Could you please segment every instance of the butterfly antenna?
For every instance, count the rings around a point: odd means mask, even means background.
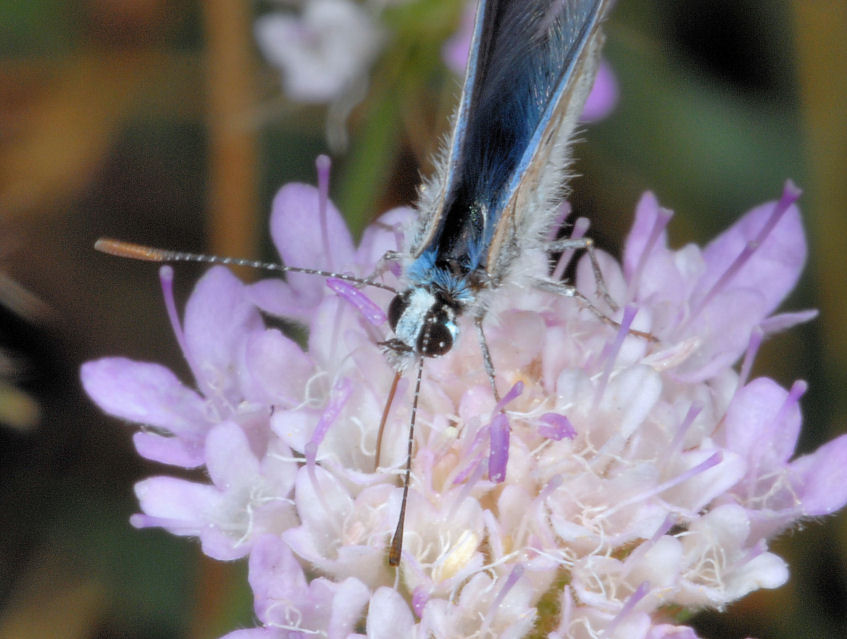
[[[287,266],[279,264],[245,259],[183,252],[151,247],[109,238],[99,238],[94,245],[95,250],[108,254],[120,257],[153,262],[195,262],[249,267],[268,271],[301,273],[337,279],[367,286],[371,286],[398,293],[397,289],[369,278],[362,278],[347,274],[317,269]]]
[[[400,562],[403,540],[405,516],[410,479],[415,424],[422,377],[423,363],[423,358],[420,358],[418,368],[411,412],[408,443],[406,465],[404,475],[403,492],[398,522],[389,550],[389,565],[396,567]]]
[[[384,432],[388,417],[396,392],[401,375],[401,372],[396,372],[393,379],[385,405],[379,426],[376,446],[374,468],[375,473],[378,470],[380,463],[382,443]]]

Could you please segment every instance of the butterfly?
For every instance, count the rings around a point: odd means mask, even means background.
[[[540,256],[570,248],[588,248],[598,282],[602,281],[588,239],[547,240],[557,225],[557,211],[563,198],[570,140],[594,78],[603,38],[600,26],[612,0],[481,0],[478,5],[467,70],[453,129],[440,166],[421,188],[416,221],[408,231],[405,251],[386,255],[386,259],[401,261],[405,286],[401,291],[372,279],[314,269],[153,249],[111,240],[100,240],[96,248],[109,253],[155,261],[195,261],[254,266],[285,272],[307,273],[390,290],[395,294],[386,314],[394,336],[379,344],[397,373],[383,415],[377,446],[377,467],[383,427],[400,375],[417,362],[417,374],[411,417],[400,514],[389,550],[389,564],[399,566],[411,467],[415,420],[424,359],[446,355],[459,338],[460,317],[470,315],[476,328],[485,367],[495,398],[499,400],[494,367],[482,327],[491,298],[506,285],[529,285],[578,298],[591,311],[605,317],[573,287],[557,280],[529,275]]]

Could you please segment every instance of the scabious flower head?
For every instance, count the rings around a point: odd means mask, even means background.
[[[302,273],[245,286],[221,266],[212,268],[199,282],[179,322],[165,270],[163,277],[169,313],[195,380],[187,385],[159,365],[111,358],[85,363],[81,376],[88,394],[108,413],[145,427],[134,438],[141,455],[176,467],[205,467],[210,481],[194,482],[166,475],[141,481],[136,488],[142,511],[132,522],[199,538],[205,553],[220,560],[249,556],[249,578],[261,627],[232,632],[227,639],[323,637],[498,637],[697,639],[693,630],[674,622],[678,609],[722,608],[755,589],[779,587],[789,577],[785,561],[768,550],[768,539],[801,520],[833,512],[847,502],[847,435],[792,460],[800,426],[801,381],[787,391],[768,378],[749,379],[750,364],[763,337],[814,316],[811,312],[772,314],[799,277],[806,250],[794,188],[789,184],[780,200],[757,206],[706,247],[668,248],[664,229],[671,215],[648,192],[639,203],[621,264],[604,253],[598,257],[611,296],[622,309],[611,322],[572,298],[516,285],[497,291],[485,330],[504,399],[497,406],[471,329],[447,356],[425,362],[400,569],[387,566],[386,549],[398,517],[413,384],[403,379],[389,413],[380,466],[374,469],[377,431],[393,375],[377,344],[388,337],[382,313],[391,293],[377,289],[367,294]],[[387,250],[397,250],[411,210],[394,209],[365,231],[358,248],[324,191],[295,183],[282,188],[274,202],[271,233],[285,263],[368,276]],[[263,312],[297,319],[309,328],[306,350],[263,320]],[[575,286],[599,307],[592,270],[584,259],[578,265]],[[402,286],[390,262],[383,275],[386,284]]]

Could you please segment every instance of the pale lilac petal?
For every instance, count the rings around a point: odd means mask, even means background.
[[[81,377],[84,389],[105,412],[140,425],[162,429],[165,435],[142,431],[134,434],[133,439],[139,453],[146,458],[163,463],[191,468],[203,464],[203,449],[206,432],[212,426],[206,415],[204,401],[197,393],[184,386],[168,369],[156,364],[137,362],[122,358],[106,358],[86,363],[81,367]]]
[[[801,418],[798,406],[794,403],[785,414],[781,410],[789,394],[772,380],[767,378],[757,378],[739,390],[728,409],[724,422],[727,446],[731,449],[749,460],[755,469],[762,471],[780,466],[790,458],[794,451],[800,430]]]
[[[358,580],[351,578],[335,583],[325,579],[307,580],[301,565],[284,541],[275,536],[267,535],[258,539],[250,555],[249,572],[249,581],[254,594],[254,607],[258,618],[268,625],[290,627],[296,624],[307,634],[321,633],[329,637],[344,639],[351,632],[359,620],[370,595],[369,590]]]
[[[398,592],[391,588],[383,587],[376,590],[371,598],[367,623],[367,639],[394,639],[398,637],[411,637],[413,634],[414,618],[408,604]]]
[[[314,186],[303,184],[288,184],[279,191],[273,201],[271,224],[271,235],[285,266],[303,267],[333,271],[344,271],[352,266],[355,253],[350,233],[340,213],[330,200],[325,203],[326,237],[324,237],[321,221],[321,194]],[[303,303],[314,304],[323,296],[323,278],[309,274],[289,273],[286,279]],[[292,229],[297,229],[297,233],[292,233]],[[329,246],[331,254],[326,253]]]
[[[208,556],[221,560],[230,560],[239,558],[249,553],[250,545],[240,545],[225,531],[217,526],[216,522],[224,506],[224,499],[222,494],[212,486],[169,477],[155,477],[136,483],[135,492],[144,514],[134,516],[131,521],[135,525],[140,527],[159,526],[176,535],[199,537],[203,551]]]
[[[820,314],[816,309],[802,311],[785,313],[773,315],[762,321],[759,325],[763,332],[767,335],[783,332],[797,325],[808,322],[816,318]]]
[[[777,588],[785,584],[790,576],[786,562],[779,557],[771,553],[763,553],[742,564],[740,568],[734,571],[726,586],[728,595],[733,601],[759,589],[772,589]]]
[[[686,326],[683,335],[700,336],[701,347],[681,365],[674,370],[674,376],[681,380],[693,383],[711,378],[718,372],[734,364],[745,351],[750,339],[750,335],[756,324],[766,313],[767,300],[756,289],[726,289],[713,298],[712,302],[702,309],[694,321]]]
[[[252,332],[263,330],[263,323],[258,310],[246,298],[244,286],[227,268],[213,267],[200,279],[186,306],[184,325],[185,340],[188,350],[186,355],[200,389],[207,397],[217,401],[236,403],[243,398],[240,380],[230,374],[242,351],[246,339]]]
[[[684,626],[674,626],[667,624],[662,624],[652,627],[646,638],[647,639],[698,639],[697,635],[692,628]]]
[[[215,427],[209,434],[206,441],[206,465],[212,482],[217,486],[226,490],[238,490],[241,486],[248,488],[259,475],[259,461],[253,453],[243,430],[233,422],[225,422]]]
[[[628,235],[624,249],[623,264],[626,277],[631,280],[641,262],[648,258],[644,256],[651,254],[648,248],[652,245],[654,249],[665,249],[667,244],[667,236],[663,229],[658,233],[656,233],[657,226],[660,222],[661,211],[656,195],[647,190],[641,197],[636,207],[635,218],[633,225]]]
[[[601,59],[593,85],[586,100],[580,119],[584,122],[594,122],[606,118],[616,108],[619,97],[619,89],[617,80],[611,67],[605,59]]]
[[[194,391],[183,385],[171,371],[161,365],[134,361],[123,358],[106,358],[82,364],[81,377],[84,389],[102,410],[116,417],[138,424],[160,428],[179,436],[190,436],[203,433],[209,425],[205,415],[203,399]]]
[[[814,453],[799,458],[790,464],[792,482],[800,499],[803,513],[808,516],[818,516],[831,514],[847,505],[847,435],[843,435],[819,447]]]
[[[271,222],[271,235],[285,266],[315,269],[333,272],[345,272],[353,265],[355,255],[351,236],[343,219],[331,201],[324,199],[320,191],[311,185],[292,183],[281,188],[274,198]],[[247,293],[251,301],[268,313],[308,322],[312,311],[325,294],[325,277],[314,274],[288,272],[284,282],[279,276],[249,285]],[[325,216],[325,226],[321,222],[322,210]]]
[[[398,207],[388,211],[380,216],[376,222],[365,229],[356,252],[356,259],[358,263],[377,265],[388,251],[400,252],[404,249],[402,229],[415,220],[416,212],[412,207]]]
[[[308,583],[300,563],[282,540],[272,535],[264,535],[257,540],[250,555],[249,566],[249,582],[253,592],[255,612],[260,619],[266,622],[271,620],[269,613],[279,600],[289,599],[295,601],[305,598]]]
[[[731,288],[743,288],[757,291],[765,299],[761,311],[763,317],[777,306],[795,285],[805,262],[807,252],[804,232],[798,207],[791,205],[752,256],[728,285]],[[698,295],[702,295],[714,285],[727,268],[744,249],[748,243],[752,241],[763,231],[777,203],[770,202],[754,208],[746,214],[727,231],[710,243],[702,252],[708,270],[698,286]]]
[[[337,584],[332,602],[332,610],[327,626],[327,635],[329,639],[346,639],[356,626],[370,597],[370,591],[362,582],[355,578],[350,577]],[[319,609],[318,614],[322,613]]]
[[[269,628],[253,628],[251,629],[243,629],[234,631],[226,634],[220,639],[291,639],[291,634],[285,631]]]
[[[133,442],[139,454],[144,458],[161,463],[188,468],[195,468],[205,463],[204,438],[200,437],[189,439],[158,435],[152,432],[141,431],[133,434]]]
[[[320,412],[313,410],[290,410],[276,412],[271,419],[271,427],[276,435],[289,447],[301,454],[305,454],[305,448],[312,435],[315,425],[320,417]]]
[[[267,330],[250,335],[246,343],[245,366],[250,375],[250,381],[247,385],[246,399],[282,407],[291,407],[300,404],[304,395],[307,382],[314,373],[314,365],[309,357],[300,346],[277,330]]]
[[[335,537],[339,525],[352,509],[353,501],[348,492],[333,476],[321,467],[314,467],[313,472],[307,467],[302,467],[298,473],[295,486],[295,496],[298,512],[304,524],[316,539],[330,539]]]
[[[312,313],[314,305],[320,299],[316,294],[308,298],[308,303],[287,281],[277,278],[260,280],[246,287],[246,293],[251,302],[268,314],[307,323]],[[312,277],[321,283],[323,278],[316,275]]]
[[[449,69],[458,74],[463,74],[466,68],[473,34],[476,11],[476,2],[466,2],[459,28],[444,44],[442,48],[442,58]]]

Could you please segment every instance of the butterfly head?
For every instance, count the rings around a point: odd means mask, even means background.
[[[461,310],[461,306],[436,287],[414,286],[396,295],[388,308],[388,321],[395,334],[394,338],[382,343],[386,353],[394,367],[399,370],[405,369],[410,363],[419,357],[439,357],[449,352],[459,335],[457,318]]]

